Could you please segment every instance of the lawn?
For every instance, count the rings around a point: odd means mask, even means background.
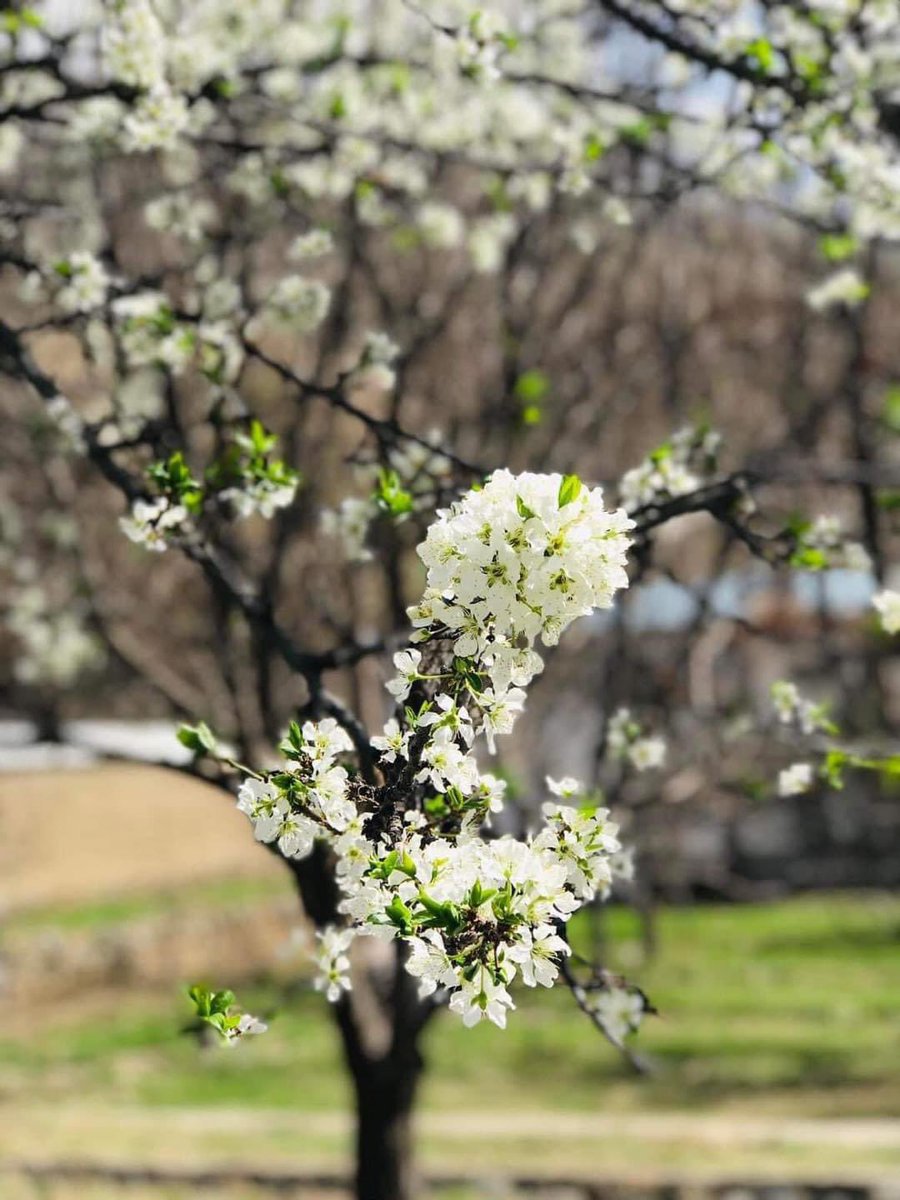
[[[625,908],[605,913],[605,933],[617,963],[643,984],[661,1011],[639,1038],[642,1051],[656,1064],[650,1079],[637,1079],[584,1020],[565,991],[521,991],[506,1033],[489,1026],[468,1030],[445,1016],[429,1030],[421,1129],[425,1160],[436,1167],[458,1164],[461,1152],[470,1170],[507,1168],[547,1170],[806,1173],[900,1170],[900,1127],[878,1119],[900,1117],[900,898],[874,895],[820,896],[764,905],[666,910],[660,914],[660,951],[652,962],[640,965],[637,921]],[[166,990],[123,989],[41,1012],[0,1039],[0,1158],[79,1155],[173,1162],[223,1160],[326,1166],[345,1161],[349,1096],[327,1012],[302,973],[292,985],[282,965],[279,978],[243,982],[240,998],[272,1021],[269,1035],[232,1050],[204,1049],[180,1030],[188,1011],[176,981]],[[103,930],[179,900],[174,892],[130,900],[123,906],[102,904],[22,915],[17,934],[53,927]],[[222,903],[218,884],[185,891],[191,905]],[[244,904],[261,903],[278,884],[254,882],[240,894]],[[576,941],[587,942],[588,925],[575,926]]]

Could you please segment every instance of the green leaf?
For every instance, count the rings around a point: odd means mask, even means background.
[[[218,1013],[225,1015],[228,1009],[235,1003],[235,994],[229,989],[213,992],[210,1002],[210,1010],[213,1014]]]
[[[900,433],[900,384],[894,384],[887,388],[883,399],[882,414],[882,420],[893,432]]]
[[[848,762],[848,756],[843,750],[832,749],[827,754],[822,764],[820,772],[829,785],[839,790],[843,789],[844,784],[843,777],[843,771]]]
[[[746,56],[765,74],[769,74],[775,64],[775,53],[771,43],[767,38],[759,37],[746,46]]]
[[[407,514],[413,510],[414,502],[412,494],[403,487],[396,471],[391,469],[380,469],[377,485],[372,497],[381,510],[396,518]]]
[[[521,497],[517,495],[516,500],[517,511],[520,517],[527,520],[528,519],[536,516],[533,510],[523,501]]]
[[[413,927],[412,920],[412,912],[403,902],[399,897],[395,897],[390,904],[386,907],[385,912],[391,923],[397,926],[402,932],[406,933],[411,932]]]
[[[189,750],[196,754],[207,752],[213,754],[217,751],[217,744],[215,736],[207,724],[201,721],[196,726],[186,725],[181,725],[177,731],[178,741]]]
[[[623,127],[619,131],[619,136],[624,143],[639,149],[645,148],[655,129],[654,123],[648,116]]]
[[[188,994],[196,1009],[197,1015],[202,1018],[206,1018],[210,1015],[211,1009],[211,993],[209,989],[202,985],[194,984],[188,990]]]
[[[584,158],[585,162],[590,163],[598,161],[604,153],[606,148],[604,143],[597,133],[592,133],[585,139],[584,152]]]
[[[173,453],[167,460],[152,463],[147,472],[148,476],[162,490],[188,505],[196,505],[198,495],[202,502],[202,490],[198,482],[194,479],[181,451]]]
[[[832,233],[823,235],[819,240],[818,247],[824,258],[830,262],[841,262],[853,256],[858,249],[859,243],[853,235],[845,233]]]
[[[563,477],[559,490],[558,497],[558,507],[562,508],[577,499],[581,493],[583,488],[583,484],[577,475],[571,474]]]
[[[296,721],[291,721],[286,735],[281,741],[278,748],[281,754],[290,759],[295,759],[305,752],[305,742],[301,727]]]
[[[550,380],[544,372],[536,369],[529,369],[518,376],[514,388],[514,392],[517,398],[526,403],[538,403],[546,397],[550,387]]]
[[[425,891],[419,891],[417,898],[421,905],[438,924],[450,928],[455,927],[458,923],[459,915],[455,905],[449,902],[443,903],[434,900]]]
[[[790,565],[803,569],[817,571],[828,567],[828,557],[826,553],[818,548],[808,547],[801,547],[791,555]]]
[[[269,181],[272,189],[276,196],[284,198],[290,191],[288,180],[283,171],[276,169],[270,174]]]
[[[260,421],[253,419],[250,426],[249,437],[250,446],[254,454],[260,457],[266,456],[277,444],[277,435],[268,433]]]

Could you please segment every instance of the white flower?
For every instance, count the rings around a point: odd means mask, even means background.
[[[396,719],[392,718],[386,723],[382,736],[376,736],[371,739],[372,746],[380,751],[383,761],[390,763],[395,761],[399,757],[408,759],[409,743],[411,731],[401,729]]]
[[[630,709],[622,707],[611,715],[607,727],[606,745],[608,754],[615,759],[626,761],[638,771],[660,768],[664,765],[667,753],[667,744],[664,738],[658,736],[652,737],[643,735],[641,725],[633,718]]]
[[[420,937],[409,938],[409,954],[406,961],[406,969],[411,975],[419,980],[419,997],[423,998],[435,992],[438,987],[454,986],[457,981],[456,973],[450,962],[438,933],[433,930],[425,930]]]
[[[148,202],[144,208],[144,217],[151,228],[172,233],[190,243],[200,243],[216,218],[216,207],[209,201],[184,192],[172,192],[160,196]]]
[[[468,243],[469,253],[475,270],[481,273],[495,273],[501,268],[506,249],[515,232],[515,226],[509,214],[501,213],[488,217],[482,218],[473,224],[469,234]]]
[[[478,670],[489,677],[492,689],[489,701],[507,692],[510,684],[525,686],[542,664],[531,646],[537,637],[553,645],[569,622],[597,607],[609,607],[615,590],[628,584],[624,565],[630,524],[623,512],[610,513],[603,507],[601,490],[575,487],[561,499],[565,483],[560,475],[519,475],[497,470],[481,491],[469,493],[449,510],[441,512],[418,551],[428,570],[426,604],[410,611],[410,617],[419,628],[429,623],[458,634],[457,655],[478,658]],[[497,721],[507,723],[519,699],[515,693],[498,714]]]
[[[164,32],[149,0],[130,0],[113,6],[101,25],[104,63],[112,78],[138,88],[149,88],[159,83],[164,74],[166,44]]]
[[[311,280],[299,275],[290,275],[279,280],[266,299],[264,311],[280,322],[290,325],[303,333],[313,332],[322,322],[327,314],[330,302],[330,292],[326,285],[317,280]]]
[[[241,1015],[238,1025],[224,1032],[228,1043],[232,1044],[246,1036],[254,1036],[264,1034],[268,1029],[268,1024],[247,1013]]]
[[[667,743],[662,737],[643,737],[633,742],[628,751],[628,758],[637,771],[642,771],[659,768],[664,765],[667,753]]]
[[[844,304],[850,307],[855,307],[865,299],[869,293],[869,286],[854,268],[847,267],[839,270],[808,291],[806,295],[807,304],[815,311],[821,312],[837,304]]]
[[[342,544],[345,557],[350,563],[360,563],[370,561],[374,555],[365,545],[370,525],[378,514],[377,506],[371,498],[346,497],[337,510],[324,509],[322,513],[320,522],[323,532],[328,536],[336,537]]]
[[[328,717],[318,722],[306,721],[301,728],[307,751],[314,762],[330,766],[332,760],[342,753],[350,753],[353,749],[353,742],[346,730],[334,718]]]
[[[786,724],[793,720],[801,705],[801,697],[797,687],[792,681],[781,680],[774,682],[771,688],[771,696],[779,721]]]
[[[558,957],[571,954],[571,950],[567,943],[556,934],[551,925],[540,925],[532,932],[528,931],[522,940],[507,950],[507,958],[518,965],[522,975],[522,981],[529,987],[539,986],[549,987],[553,985],[558,974]]]
[[[506,1026],[507,1011],[516,1008],[505,986],[494,981],[489,971],[483,967],[478,967],[472,979],[463,979],[459,988],[450,998],[449,1008],[460,1015],[465,1026],[470,1027],[487,1018],[502,1029]]]
[[[123,123],[123,140],[126,150],[137,153],[158,149],[173,149],[181,133],[185,131],[189,121],[189,111],[184,97],[171,91],[165,84],[159,84],[138,99],[133,108],[125,117]]]
[[[283,814],[287,811],[287,804],[277,787],[271,782],[254,778],[247,778],[241,785],[238,791],[237,806],[252,822],[257,840],[268,842],[274,840]]]
[[[73,453],[83,452],[85,448],[85,428],[83,420],[66,397],[58,395],[49,399],[45,406],[45,414],[58,436],[62,447]]]
[[[413,648],[395,653],[393,660],[393,664],[397,672],[395,678],[387,683],[387,690],[399,701],[405,700],[412,686],[419,678],[419,667],[421,660],[421,652]]]
[[[486,773],[479,776],[478,786],[473,795],[482,802],[489,813],[497,813],[503,810],[507,782],[490,774]]]
[[[786,797],[802,794],[809,791],[813,784],[814,775],[812,765],[805,762],[798,762],[783,770],[779,773],[777,786],[779,796]]]
[[[94,255],[84,251],[72,253],[62,266],[65,272],[66,285],[58,292],[57,300],[61,307],[68,312],[87,312],[100,306],[105,302],[110,281],[104,266]]]
[[[465,222],[459,210],[448,204],[431,201],[421,205],[417,213],[417,222],[424,241],[431,246],[445,249],[454,247],[460,244],[465,232]]]
[[[321,257],[334,250],[334,240],[329,230],[318,228],[297,236],[291,244],[288,253],[290,258],[294,260],[307,260]]]
[[[642,997],[639,992],[623,987],[615,987],[583,994],[586,1007],[598,1017],[606,1033],[616,1042],[620,1044],[632,1033],[636,1031],[643,1020],[645,1005]]]
[[[565,777],[560,780],[555,780],[548,776],[545,781],[548,788],[551,793],[559,797],[566,799],[571,799],[579,797],[584,793],[584,785],[579,781],[572,777]]]
[[[482,711],[482,721],[481,730],[485,733],[491,754],[495,752],[495,735],[511,733],[519,713],[523,710],[526,694],[521,688],[512,688],[497,696],[491,688],[479,694],[478,701]]]
[[[477,785],[477,769],[474,759],[462,750],[452,738],[452,732],[444,728],[438,728],[432,738],[423,749],[422,760],[425,765],[416,776],[417,781],[429,781],[438,792],[442,792],[448,787],[456,787],[465,794],[470,793]]]
[[[130,515],[119,519],[120,528],[130,540],[154,552],[164,552],[167,548],[167,539],[171,534],[179,532],[188,519],[187,509],[180,505],[174,505],[164,496],[152,501],[137,500],[133,503]]]
[[[384,332],[368,332],[360,361],[351,374],[351,382],[357,386],[365,386],[384,391],[391,390],[396,380],[396,372],[391,365],[400,352],[399,347]]]
[[[439,692],[433,699],[431,708],[420,714],[417,720],[417,726],[421,728],[443,729],[461,737],[468,747],[473,743],[474,735],[470,717],[465,707],[458,707],[451,695]]]
[[[343,992],[351,991],[350,962],[347,952],[354,938],[354,930],[328,926],[316,934],[319,944],[315,957],[318,972],[314,980],[314,988],[318,991],[323,991],[330,1002],[336,1002]]]
[[[774,683],[771,689],[771,695],[779,721],[785,724],[796,722],[803,734],[808,735],[820,730],[829,732],[830,726],[824,705],[817,705],[801,695],[796,685],[789,681],[782,680]]]
[[[875,595],[872,603],[880,616],[882,627],[886,633],[893,635],[900,632],[900,592],[886,589]]]
[[[239,486],[224,489],[219,494],[219,498],[232,504],[239,517],[245,518],[257,513],[265,519],[271,519],[278,509],[290,506],[296,494],[297,483],[276,484],[267,479],[246,481]]]

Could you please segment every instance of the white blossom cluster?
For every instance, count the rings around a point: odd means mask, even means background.
[[[528,838],[482,838],[482,829],[503,806],[504,782],[480,770],[473,751],[479,733],[493,750],[495,736],[508,732],[525,702],[525,686],[542,664],[531,646],[538,638],[552,644],[575,617],[611,603],[615,590],[626,585],[627,517],[604,509],[600,490],[584,488],[574,476],[497,473],[438,516],[419,551],[429,570],[425,599],[413,613],[420,644],[396,654],[389,689],[399,708],[372,743],[385,782],[377,787],[350,776],[340,760],[354,745],[334,719],[293,726],[280,747],[287,762],[279,770],[245,780],[238,805],[251,819],[258,839],[276,844],[287,857],[305,858],[318,838],[332,846],[346,924],[319,931],[316,986],[335,1002],[351,987],[349,950],[354,932],[407,940],[407,963],[423,997],[441,990],[467,1026],[486,1018],[502,1027],[514,1004],[509,988],[516,978],[527,986],[551,986],[569,949],[562,933],[571,912],[610,889],[616,869],[629,870],[614,825],[574,779],[547,782],[556,799],[543,805],[543,825]]]
[[[82,453],[85,448],[85,422],[67,398],[61,394],[51,398],[45,403],[43,411],[44,417],[54,433],[60,449],[70,453]]]
[[[316,838],[344,834],[356,816],[356,807],[347,795],[347,770],[337,762],[339,755],[352,750],[352,741],[332,717],[319,723],[307,722],[301,728],[294,726],[281,748],[287,757],[287,770],[272,778],[248,778],[240,787],[237,807],[251,819],[257,840],[267,843],[276,842],[284,857],[305,858],[311,851]]]
[[[379,392],[388,392],[394,387],[396,375],[393,365],[400,353],[400,348],[386,333],[379,331],[369,331],[366,335],[364,347],[358,365],[350,372],[349,379],[352,385],[372,389]]]
[[[900,634],[900,592],[888,589],[884,589],[873,598],[873,604],[879,615],[883,630],[890,635]]]
[[[440,510],[418,552],[428,571],[424,598],[410,613],[420,643],[438,635],[453,638],[455,657],[473,658],[489,680],[497,696],[528,683],[541,665],[531,647],[538,638],[546,645],[554,645],[571,621],[597,608],[610,608],[615,592],[628,585],[625,564],[632,524],[623,511],[606,510],[600,488],[585,489],[575,477],[526,473],[516,476],[502,469],[494,473],[482,489],[472,491],[448,510]]]
[[[13,170],[26,143],[64,164],[80,215],[67,235],[62,274],[40,267],[40,288],[68,314],[86,314],[107,325],[129,372],[147,365],[179,376],[196,370],[217,388],[234,383],[244,361],[244,335],[275,325],[307,336],[321,328],[332,302],[328,283],[305,275],[308,264],[342,248],[346,217],[384,231],[401,252],[437,253],[462,272],[497,273],[534,215],[563,203],[572,240],[588,253],[595,247],[598,222],[626,223],[642,201],[617,172],[616,146],[658,151],[692,176],[748,197],[779,201],[845,235],[849,260],[872,237],[900,238],[900,156],[889,128],[900,37],[897,5],[839,0],[812,8],[734,0],[624,1],[615,22],[668,46],[669,53],[647,57],[640,99],[615,74],[598,87],[602,48],[584,8],[567,0],[443,0],[438,4],[208,0],[107,0],[74,8],[71,51],[52,39],[55,16],[39,11],[27,38],[4,41],[0,107],[17,109],[0,127],[0,174]],[[153,151],[152,181],[141,197],[147,225],[182,242],[174,271],[153,284],[108,278],[116,237],[109,215],[91,196],[106,160]],[[683,494],[703,482],[710,445],[681,444],[676,436],[667,454],[652,456],[623,479],[622,500],[628,510]],[[236,235],[249,254],[276,229],[286,234],[286,254],[268,262],[263,280],[238,286],[216,238]],[[856,303],[868,292],[863,274],[840,254],[837,267],[808,297],[814,307]],[[699,114],[688,97],[715,60],[736,66],[727,122],[712,103]],[[388,392],[396,382],[390,344],[372,342],[350,374],[349,384]],[[34,215],[5,219],[17,252],[45,233],[40,204]],[[350,543],[362,546],[365,508],[357,499],[339,517]],[[100,45],[99,63],[78,50],[92,43]],[[59,208],[73,207],[66,187]]]
[[[147,550],[159,553],[167,551],[170,537],[183,531],[189,521],[189,512],[183,505],[173,502],[169,497],[161,496],[151,500],[137,499],[133,503],[129,514],[119,518],[119,526],[129,540]]]
[[[41,687],[68,688],[86,670],[102,666],[105,657],[102,644],[96,635],[87,627],[83,612],[73,605],[61,611],[52,606],[41,588],[34,585],[14,589],[10,604],[5,614],[5,623],[18,641],[18,650],[14,658],[13,671],[16,679],[23,684]]]
[[[584,1009],[594,1017],[614,1044],[623,1045],[630,1035],[637,1032],[647,1011],[647,1001],[638,989],[613,983],[597,989],[578,989],[577,995]]]
[[[267,520],[293,502],[300,479],[298,473],[271,454],[279,439],[266,430],[259,421],[251,419],[248,430],[236,429],[221,459],[213,462],[207,469],[202,483],[194,477],[181,452],[177,452],[165,460],[152,464],[147,473],[161,493],[149,499],[140,497],[133,501],[129,514],[120,518],[120,527],[131,541],[158,552],[166,551],[171,537],[196,532],[197,522],[209,505],[225,515],[245,518],[257,513]]]
[[[271,519],[279,509],[289,507],[293,502],[297,488],[296,480],[286,483],[277,483],[265,478],[245,481],[241,485],[225,489],[218,493],[220,499],[231,503],[239,517],[244,518],[257,513],[265,519]]]
[[[316,330],[326,317],[330,301],[330,290],[321,281],[294,274],[286,276],[279,280],[267,297],[260,312],[260,320],[264,322],[268,318],[277,323],[289,326],[301,333],[310,333]]]
[[[668,442],[659,447],[640,464],[623,475],[619,485],[620,498],[626,510],[632,512],[650,504],[667,501],[695,491],[708,481],[716,467],[721,437],[716,431],[701,427],[688,426],[676,432]]]
[[[84,313],[100,307],[106,300],[110,283],[109,275],[102,263],[91,253],[84,251],[75,251],[68,259],[56,264],[54,270],[63,283],[56,295],[56,301],[64,311],[72,313]]]
[[[771,686],[771,699],[780,723],[789,727],[802,737],[810,737],[815,734],[837,734],[837,728],[827,716],[827,705],[815,703],[802,695],[796,684],[788,680],[778,680]],[[779,771],[776,785],[777,794],[784,799],[811,791],[815,778],[814,767],[810,762],[798,761]]]
[[[826,705],[817,704],[802,696],[796,685],[792,681],[778,680],[771,686],[771,696],[779,721],[783,724],[795,726],[801,733],[808,736],[818,732],[829,732],[834,728],[827,716]]]
[[[422,997],[447,988],[450,1008],[469,1026],[485,1018],[502,1027],[514,1004],[508,988],[517,977],[527,986],[551,986],[557,978],[560,958],[570,951],[559,931],[575,910],[612,884],[614,856],[621,847],[605,809],[581,809],[549,802],[544,807],[544,826],[525,842],[507,836],[484,842],[475,823],[464,824],[452,838],[433,833],[426,819],[405,821],[398,839],[367,837],[371,814],[353,814],[346,798],[346,774],[329,780],[323,801],[322,777],[343,771],[326,757],[309,764],[304,761],[290,782],[281,774],[264,781],[250,779],[242,786],[238,806],[251,817],[259,840],[276,842],[288,857],[305,857],[318,837],[330,842],[337,855],[337,876],[345,897],[340,906],[353,925],[327,927],[318,934],[316,987],[334,1002],[351,988],[349,951],[355,934],[405,938],[410,947],[406,968],[417,979]],[[304,749],[317,742],[338,753],[348,747],[336,742],[334,727],[304,725]]]
[[[392,218],[400,195],[418,199],[431,155],[466,151],[512,173],[510,191],[539,206],[548,205],[554,186],[575,197],[590,190],[603,166],[603,149],[645,119],[624,93],[617,104],[592,93],[592,33],[578,6],[562,0],[498,0],[476,7],[451,1],[427,7],[389,0],[372,13],[364,7],[290,6],[283,0],[259,0],[249,8],[235,0],[201,0],[187,7],[118,0],[106,9],[102,32],[105,68],[111,78],[138,89],[138,99],[118,117],[142,128],[124,132],[135,150],[169,143],[191,111],[211,106],[203,89],[224,78],[231,109],[251,111],[261,132],[252,153],[263,157],[285,145],[305,152],[286,158],[285,180],[310,195],[343,198],[364,181],[359,207],[375,222]],[[797,202],[819,217],[851,195],[850,228],[858,236],[897,231],[896,148],[881,126],[878,103],[893,87],[900,17],[889,0],[863,5],[853,0],[808,10],[782,2],[759,8],[741,0],[682,0],[674,7],[628,1],[620,14],[626,25],[632,15],[647,37],[657,27],[672,51],[647,68],[647,85],[669,101],[661,105],[683,158],[696,172],[742,195],[768,195],[787,179],[802,179]],[[739,66],[728,124],[680,114],[677,99],[716,59]],[[458,245],[453,219],[423,211],[422,224],[443,245]],[[496,253],[484,247],[498,231],[484,226],[474,237],[473,254],[485,270]],[[339,134],[336,154],[316,153],[315,134],[328,122]],[[386,55],[405,66],[403,89],[378,63]],[[239,87],[247,64],[257,73],[258,88]],[[336,18],[345,22],[335,53]],[[534,77],[549,81],[542,89],[526,85]],[[265,172],[259,172],[260,198],[266,195]],[[379,186],[370,184],[378,163]],[[185,111],[173,121],[175,103]]]
[[[842,304],[852,308],[858,306],[869,294],[870,288],[857,270],[851,267],[845,267],[833,273],[809,290],[806,295],[806,301],[810,308],[817,312],[823,312]]]
[[[667,744],[665,739],[660,736],[647,736],[628,708],[622,707],[612,714],[609,720],[607,730],[607,753],[613,759],[627,763],[639,772],[661,768],[665,763],[667,755]]]
[[[780,771],[777,782],[778,795],[783,798],[787,798],[808,792],[812,787],[814,780],[814,768],[809,762],[797,762]]]
[[[808,528],[801,531],[799,538],[799,558],[795,557],[796,565],[805,565],[802,559],[806,558],[811,566],[842,567],[851,570],[867,572],[871,570],[871,558],[861,542],[848,538],[840,517],[822,514],[815,518]]]

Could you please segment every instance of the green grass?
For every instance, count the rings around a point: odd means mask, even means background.
[[[623,909],[607,912],[604,923],[614,962],[645,987],[661,1011],[640,1036],[640,1048],[658,1067],[650,1080],[635,1079],[613,1050],[593,1031],[564,989],[517,992],[518,1009],[504,1034],[490,1026],[468,1030],[444,1015],[428,1031],[425,1052],[430,1067],[423,1090],[424,1106],[437,1112],[526,1107],[559,1111],[724,1110],[843,1116],[847,1114],[900,1116],[900,1025],[896,1014],[900,988],[900,899],[876,896],[817,897],[767,905],[666,910],[659,917],[660,952],[650,965],[638,965],[638,929],[634,915]],[[205,1051],[180,1031],[188,1010],[174,980],[171,992],[151,995],[116,994],[80,1017],[45,1021],[33,1037],[12,1039],[0,1033],[0,1100],[58,1101],[88,1095],[93,1103],[186,1106],[255,1105],[323,1113],[345,1108],[349,1099],[338,1047],[326,1009],[303,983],[291,998],[274,982],[239,987],[242,1002],[271,1018],[271,1034],[231,1051]],[[138,916],[137,901],[61,914],[62,929]],[[215,903],[227,894],[207,887],[206,902]],[[582,924],[574,932],[583,947],[589,930]],[[266,885],[246,884],[248,898]]]
[[[89,930],[99,932],[109,927],[120,926],[132,920],[188,911],[199,906],[209,906],[253,904],[282,896],[293,896],[293,889],[286,877],[282,878],[252,877],[201,882],[172,889],[165,892],[139,893],[111,899],[64,906],[40,906],[14,913],[4,921],[4,934],[37,933],[52,930],[64,933]]]

